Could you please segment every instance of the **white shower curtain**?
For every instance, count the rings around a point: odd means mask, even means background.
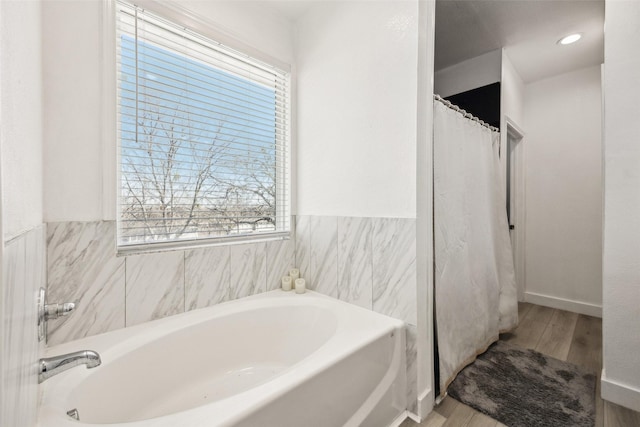
[[[498,334],[514,328],[518,322],[517,299],[513,262],[498,155],[499,134],[451,109],[439,101],[434,101],[434,222],[435,244],[435,305],[439,359],[440,391],[442,395],[460,370],[470,363],[492,343],[498,339]]]

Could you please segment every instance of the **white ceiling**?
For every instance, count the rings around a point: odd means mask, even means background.
[[[604,62],[604,0],[436,0],[436,38],[435,69],[439,70],[460,62],[503,47],[525,83],[538,80],[588,66],[600,64]],[[294,23],[322,0],[249,0],[250,3],[260,3]],[[566,46],[556,44],[561,37],[574,32],[583,32],[583,38],[577,43]]]
[[[592,65],[602,64],[604,60],[604,0],[436,0],[436,38],[435,69],[439,70],[498,48],[504,47],[514,66],[526,83]],[[564,46],[556,43],[561,37],[574,32],[583,32],[583,38],[575,44]]]

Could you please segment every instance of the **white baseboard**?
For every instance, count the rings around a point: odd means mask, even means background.
[[[413,420],[414,421],[419,424],[422,420],[415,414],[413,412],[407,411],[407,418],[409,418]]]
[[[430,388],[418,396],[418,409],[417,407],[418,414],[416,415],[409,412],[409,416],[415,421],[419,421],[423,420],[430,414],[433,409],[434,405],[434,401],[433,388]]]
[[[630,409],[636,411],[640,411],[640,389],[626,384],[623,384],[607,378],[605,371],[603,368],[601,378],[601,397],[605,400]]]
[[[398,427],[405,421],[407,417],[411,417],[411,413],[405,410],[397,417],[392,422],[388,427]]]
[[[602,306],[584,302],[572,300],[546,295],[529,292],[525,292],[524,298],[526,302],[573,312],[596,317],[602,317]]]
[[[426,391],[418,398],[417,407],[418,415],[408,410],[403,413],[401,422],[408,418],[412,419],[414,421],[419,424],[423,420],[426,418],[433,409],[434,404],[433,399],[433,392],[431,389]],[[396,427],[395,420],[393,424],[388,427]]]

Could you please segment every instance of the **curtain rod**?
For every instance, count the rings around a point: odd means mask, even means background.
[[[440,95],[434,94],[434,100],[439,101],[449,108],[462,114],[466,118],[470,119],[491,130],[492,131],[499,132],[501,131],[497,128],[488,124],[465,110],[464,110],[447,100],[441,97]]]

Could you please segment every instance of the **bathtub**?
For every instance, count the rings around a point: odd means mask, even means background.
[[[403,322],[312,292],[298,294],[278,290],[55,346],[46,350],[47,357],[85,349],[98,351],[103,364],[93,369],[78,366],[48,379],[40,385],[41,397],[37,424],[42,427],[75,427],[100,424],[146,427],[246,426],[273,427],[389,426],[402,420],[406,406],[405,341]],[[78,409],[79,422],[66,414],[73,409]]]

